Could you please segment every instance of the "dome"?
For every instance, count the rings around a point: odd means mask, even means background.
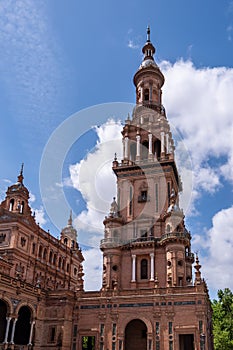
[[[158,67],[154,60],[152,59],[147,59],[143,61],[140,66],[139,69],[143,68],[150,67],[152,66],[157,68]]]

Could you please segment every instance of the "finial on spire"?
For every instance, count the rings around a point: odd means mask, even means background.
[[[24,176],[23,175],[23,173],[24,163],[22,163],[21,168],[20,175]]]
[[[148,24],[147,29],[147,42],[150,42],[150,27]]]
[[[72,226],[72,210],[70,210],[70,216],[68,220],[68,225]]]
[[[23,178],[24,180],[23,173],[24,163],[22,163],[20,173],[18,176],[18,182],[22,184],[23,184]]]

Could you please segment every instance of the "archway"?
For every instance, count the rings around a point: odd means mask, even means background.
[[[30,322],[31,320],[31,311],[29,307],[27,306],[22,306],[19,311],[18,314],[18,319],[16,323],[15,333],[14,338],[14,342],[15,344],[26,345],[29,343],[30,330],[31,326]]]
[[[7,321],[6,319],[7,315],[7,304],[2,300],[0,300],[0,343],[3,343],[4,341],[6,329]]]
[[[130,321],[127,325],[125,329],[125,350],[138,350],[138,349],[142,350],[146,350],[147,348],[147,328],[146,324],[142,321],[138,319],[137,319]]]

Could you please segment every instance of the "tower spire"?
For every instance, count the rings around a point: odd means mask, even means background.
[[[147,29],[147,42],[150,42],[150,27],[148,24]]]
[[[70,210],[70,216],[68,220],[68,225],[72,226],[72,210]]]

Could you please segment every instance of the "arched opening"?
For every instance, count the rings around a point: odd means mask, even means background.
[[[157,159],[160,159],[161,155],[161,141],[157,139],[154,143],[154,154]]]
[[[23,214],[24,212],[24,202],[23,200],[20,206],[20,214]]]
[[[19,311],[18,315],[18,319],[16,323],[15,333],[14,338],[14,343],[16,344],[23,345],[27,345],[29,342],[30,331],[31,325],[30,323],[31,319],[31,310],[26,306],[22,306]]]
[[[141,262],[141,279],[148,279],[148,263],[147,259],[142,259]]]
[[[135,350],[139,349],[142,350],[146,350],[147,348],[147,328],[146,324],[142,321],[138,319],[137,319],[130,321],[127,325],[125,329],[125,347],[123,347],[127,350]]]
[[[144,94],[144,101],[149,101],[149,89],[145,89]]]
[[[52,259],[53,255],[52,251],[50,251],[49,258],[49,263],[52,263]]]
[[[147,160],[148,158],[148,151],[149,145],[148,141],[144,141],[142,144],[142,160]]]
[[[39,250],[38,257],[41,258],[42,256],[42,249],[43,249],[41,245],[39,246]]]
[[[43,259],[46,260],[47,258],[47,249],[45,247],[43,254]]]
[[[60,270],[61,267],[62,261],[61,257],[59,257],[58,263],[58,267]]]
[[[130,160],[134,162],[136,159],[136,143],[134,142],[132,142],[130,146]]]
[[[14,199],[11,199],[10,202],[9,211],[13,211],[14,207]]]
[[[0,343],[3,343],[4,341],[6,329],[7,321],[6,319],[7,315],[7,304],[2,300],[0,300]]]

